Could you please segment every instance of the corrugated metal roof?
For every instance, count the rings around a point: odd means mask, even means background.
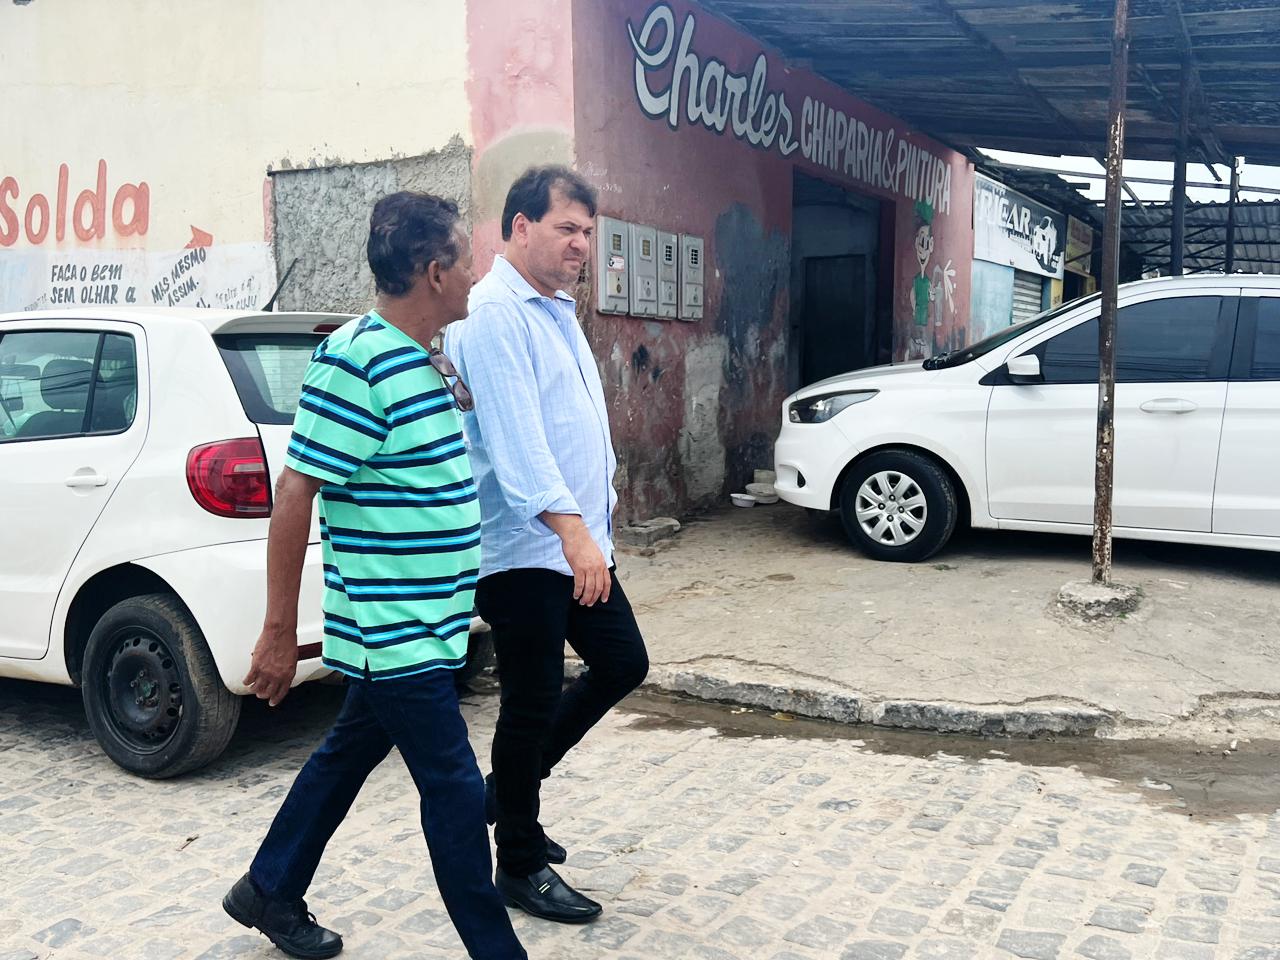
[[[959,147],[988,147],[1036,154],[1097,155],[1106,147],[1113,0],[700,0],[705,7],[729,19],[800,66],[811,69],[923,131]],[[1243,155],[1255,163],[1280,164],[1280,0],[1130,0],[1130,71],[1126,155],[1133,158],[1171,160],[1176,130],[1182,60],[1187,53],[1194,67],[1193,126],[1196,147],[1216,162]]]
[[[1237,203],[1235,210],[1235,272],[1280,274],[1280,201]],[[1184,268],[1186,272],[1222,272],[1225,266],[1227,204],[1190,204],[1186,206]],[[1126,205],[1122,221],[1122,242],[1146,261],[1149,267],[1158,267],[1168,263],[1172,216],[1171,204],[1147,204],[1142,208]]]

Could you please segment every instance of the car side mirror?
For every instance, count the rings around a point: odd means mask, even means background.
[[[1006,366],[1010,380],[1016,384],[1030,383],[1039,380],[1041,376],[1041,370],[1039,358],[1034,354],[1025,354],[1013,358],[1008,361]]]

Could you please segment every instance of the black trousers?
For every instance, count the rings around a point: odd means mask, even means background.
[[[498,866],[510,876],[526,876],[546,866],[545,837],[538,822],[540,783],[567,752],[584,737],[606,712],[642,682],[648,671],[648,657],[631,606],[614,574],[609,601],[585,608],[573,599],[573,578],[546,569],[516,569],[481,578],[475,595],[478,612],[492,627],[501,691],[500,709],[492,750],[492,765],[497,805],[496,841]],[[564,688],[564,645],[566,640],[587,666],[584,674]]]

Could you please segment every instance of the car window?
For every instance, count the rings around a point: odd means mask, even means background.
[[[96,373],[87,433],[94,434],[123,432],[132,424],[136,413],[138,392],[137,361],[134,339],[126,335],[110,333],[104,335]]]
[[[0,336],[0,443],[123,431],[133,422],[137,399],[136,354],[132,338],[126,335],[63,330],[55,331],[21,331]]]
[[[1227,336],[1234,319],[1234,299],[1206,296],[1169,298],[1144,302],[1120,308],[1117,317],[1116,358],[1116,382],[1171,382],[1213,379],[1226,371],[1219,371],[1228,342]],[[1045,383],[1097,383],[1098,368],[1098,320],[1097,316],[1043,343],[1037,350]]]
[[[1280,298],[1268,297],[1258,299],[1256,326],[1250,371],[1250,379],[1259,380],[1280,380]]]
[[[304,376],[316,347],[325,337],[321,334],[266,334],[246,333],[216,336],[215,340],[234,382],[243,407],[251,420],[260,424],[292,424],[295,415]]]

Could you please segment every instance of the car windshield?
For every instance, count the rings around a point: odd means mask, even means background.
[[[924,361],[924,368],[934,370],[961,365],[972,361],[1012,341],[1022,335],[1066,313],[1100,298],[1101,293],[1096,293],[1088,297],[1071,301],[1000,331],[968,347],[934,356]]]

